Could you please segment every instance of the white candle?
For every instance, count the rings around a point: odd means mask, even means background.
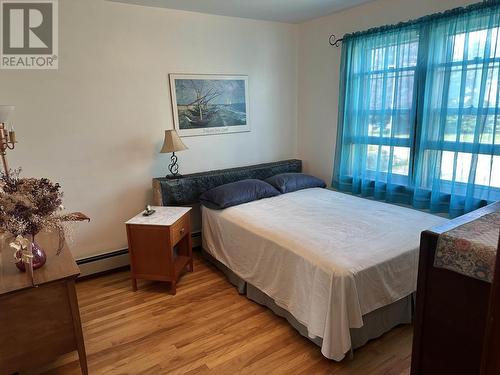
[[[11,143],[15,143],[16,142],[16,138],[15,131],[11,130],[10,132],[9,130],[9,140]]]
[[[15,143],[16,141],[16,137],[14,129],[13,123],[10,124],[10,129],[8,133],[8,141],[12,143]]]

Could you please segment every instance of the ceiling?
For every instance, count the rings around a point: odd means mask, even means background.
[[[245,18],[294,23],[298,23],[322,16],[367,2],[372,0],[111,0],[111,1],[156,7],[166,8],[212,14]]]

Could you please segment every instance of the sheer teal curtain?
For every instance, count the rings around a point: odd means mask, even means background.
[[[500,106],[499,101],[500,27],[500,7],[497,2],[487,2],[410,22],[346,36],[343,43],[341,73],[338,133],[333,179],[333,186],[341,190],[390,202],[404,203],[436,212],[447,212],[453,217],[500,199]]]
[[[344,95],[341,99],[341,110],[339,123],[342,128],[338,135],[336,166],[334,176],[334,186],[340,189],[363,195],[391,201],[410,203],[411,197],[408,190],[414,129],[414,121],[416,106],[415,84],[418,53],[418,27],[412,26],[401,29],[395,29],[344,40],[341,88],[345,88]]]
[[[452,217],[460,215],[500,198],[500,92],[499,88],[500,46],[500,7],[491,7],[465,13],[449,18],[433,20],[424,31],[428,34],[425,89],[422,104],[422,117],[416,169],[414,205],[419,208],[428,208],[437,212],[447,211]]]

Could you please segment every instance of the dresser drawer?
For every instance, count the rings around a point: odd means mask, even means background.
[[[180,240],[188,233],[189,233],[190,225],[190,218],[189,214],[186,214],[174,224],[170,227],[170,233],[172,245],[174,245]]]

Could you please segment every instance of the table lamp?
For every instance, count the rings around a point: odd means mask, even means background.
[[[9,175],[9,169],[6,157],[6,153],[7,149],[14,149],[16,141],[16,136],[11,122],[10,130],[7,130],[7,122],[10,118],[15,109],[15,107],[11,105],[0,105],[0,153],[2,160],[5,175],[8,177]]]
[[[171,161],[168,167],[170,174],[165,177],[170,178],[177,178],[182,176],[178,173],[179,167],[177,163],[177,157],[174,152],[185,150],[188,149],[181,140],[178,134],[175,130],[166,130],[165,133],[163,146],[159,153],[168,153],[172,152]]]

